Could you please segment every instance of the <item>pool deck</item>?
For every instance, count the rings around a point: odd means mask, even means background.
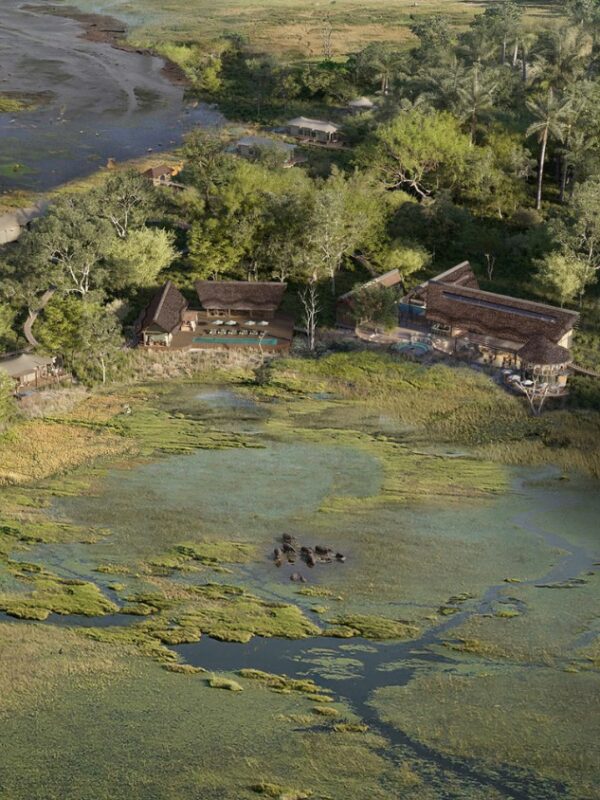
[[[150,345],[150,349],[161,350],[184,350],[188,351],[210,349],[261,349],[268,352],[288,352],[293,338],[294,322],[292,318],[283,315],[279,315],[270,320],[266,326],[256,325],[251,326],[247,325],[248,315],[228,318],[236,322],[235,326],[215,325],[215,319],[199,312],[197,316],[197,324],[194,330],[181,330],[173,332],[171,346],[157,345]],[[250,343],[242,336],[238,336],[238,330],[248,330],[248,339],[255,338],[259,332],[264,333],[265,339],[277,339],[277,345],[262,343]],[[227,336],[228,340],[224,342],[198,341],[204,336],[210,337],[215,336]],[[227,330],[232,330],[236,332],[228,335]],[[219,331],[211,335],[210,331]]]

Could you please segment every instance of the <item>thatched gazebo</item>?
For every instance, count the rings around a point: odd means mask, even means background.
[[[517,354],[519,358],[523,375],[536,379],[540,379],[559,390],[566,386],[569,368],[572,363],[572,357],[570,351],[566,348],[553,342],[543,335],[537,335],[530,338]]]
[[[362,96],[352,100],[348,103],[348,107],[351,112],[355,114],[363,113],[374,109],[375,105],[368,97]]]

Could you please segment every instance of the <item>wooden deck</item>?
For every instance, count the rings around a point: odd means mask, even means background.
[[[196,328],[173,332],[171,344],[167,346],[158,344],[146,345],[149,349],[160,350],[172,350],[189,351],[209,349],[220,349],[261,350],[267,352],[288,352],[293,338],[294,328],[293,318],[281,315],[269,320],[267,325],[250,325],[248,315],[224,318],[222,322],[235,321],[236,325],[216,324],[215,318],[198,312]],[[209,339],[219,337],[227,340],[215,342]],[[265,342],[253,342],[260,336]],[[268,340],[277,339],[277,344],[272,344]]]

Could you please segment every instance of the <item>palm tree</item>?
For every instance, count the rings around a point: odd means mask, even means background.
[[[536,41],[537,37],[535,33],[524,31],[520,31],[518,42],[521,50],[521,75],[523,84],[526,84],[528,80],[529,54],[532,47]]]
[[[543,177],[545,165],[547,145],[550,138],[556,139],[562,142],[564,138],[566,129],[568,112],[571,104],[557,97],[551,87],[546,97],[538,100],[530,99],[527,103],[527,108],[536,120],[527,128],[526,137],[536,136],[540,145],[536,200],[536,209],[541,210]]]
[[[399,68],[401,59],[397,51],[382,48],[377,54],[373,64],[375,71],[375,77],[380,83],[380,92],[382,96],[389,95],[390,89],[391,79]]]
[[[468,79],[468,73],[466,67],[453,53],[441,66],[427,67],[419,73],[419,77],[423,83],[431,89],[430,96],[434,97],[438,108],[452,108],[458,101],[458,88]]]
[[[491,80],[489,76],[481,72],[481,65],[476,62],[473,66],[465,84],[457,87],[458,101],[458,114],[464,119],[470,120],[470,134],[471,144],[474,144],[478,118],[493,107],[493,96],[498,83]]]
[[[550,86],[556,89],[563,89],[582,77],[588,65],[593,46],[593,39],[587,32],[578,27],[569,27],[562,29],[555,29],[544,35],[538,40],[537,67],[536,71],[539,76],[539,85],[546,87]]]

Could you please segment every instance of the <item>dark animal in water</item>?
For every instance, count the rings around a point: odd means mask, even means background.
[[[317,564],[316,559],[314,553],[311,552],[306,555],[305,559],[305,563],[310,567],[314,567]]]
[[[332,554],[333,554],[333,550],[329,547],[328,547],[321,545],[316,545],[315,548],[315,552],[319,555],[324,556],[328,556]]]
[[[294,582],[297,582],[306,583],[306,578],[299,573],[295,572],[290,575],[290,580]]]
[[[336,560],[340,562],[345,562],[346,558],[347,557],[343,554],[338,552],[335,555]]]
[[[295,538],[292,534],[286,533],[285,532],[282,536],[282,542],[286,543],[295,543]]]
[[[283,558],[283,554],[280,548],[276,547],[273,552],[273,556],[274,560],[275,563],[278,567],[282,565]]]
[[[303,555],[307,555],[314,552],[313,551],[312,548],[304,546],[301,547],[301,552]]]
[[[287,542],[284,542],[282,548],[284,553],[291,553],[295,554],[296,550],[293,545]]]

